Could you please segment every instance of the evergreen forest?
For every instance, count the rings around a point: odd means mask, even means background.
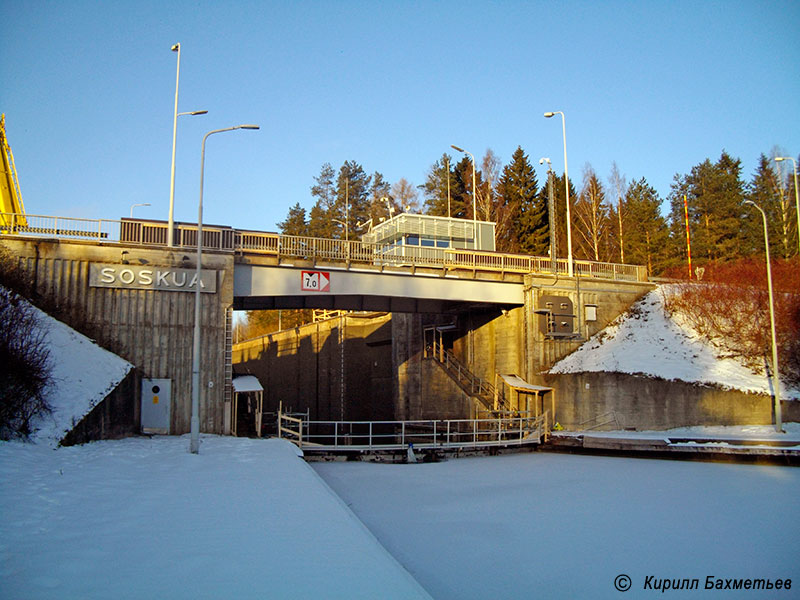
[[[550,170],[541,182],[528,153],[518,146],[506,165],[489,149],[474,169],[470,157],[457,158],[445,153],[430,165],[424,182],[417,186],[403,178],[390,184],[378,170],[369,175],[357,161],[346,161],[337,169],[325,162],[310,189],[313,204],[309,212],[297,202],[278,226],[283,234],[357,240],[372,225],[403,212],[407,212],[496,222],[496,251],[548,256],[553,235],[557,257],[567,257],[566,194],[569,189],[573,254],[576,259],[645,265],[650,276],[688,277],[688,230],[693,268],[745,258],[764,256],[764,238],[761,214],[747,200],[761,206],[767,217],[771,257],[789,259],[799,255],[798,222],[795,204],[795,180],[790,160],[775,161],[781,154],[779,148],[760,156],[756,170],[747,180],[739,160],[723,150],[717,160],[707,159],[691,168],[688,174],[675,174],[668,197],[662,198],[644,176],[627,178],[614,162],[609,174],[600,174],[587,162],[576,182]],[[554,206],[551,225],[550,201]]]
[[[644,176],[628,178],[614,162],[608,174],[599,174],[589,163],[582,168],[579,181],[567,180],[548,166],[544,182],[539,180],[529,154],[518,146],[507,165],[490,149],[474,167],[470,158],[443,154],[432,163],[422,184],[416,186],[403,178],[390,184],[379,171],[369,175],[357,161],[346,161],[337,171],[330,163],[323,164],[310,189],[313,205],[308,212],[297,202],[278,226],[282,234],[357,240],[374,224],[403,212],[472,219],[486,220],[496,222],[496,251],[548,257],[553,239],[556,256],[567,257],[566,199],[569,192],[573,254],[576,259],[644,265],[649,277],[708,281],[710,286],[679,296],[694,311],[711,305],[708,294],[732,301],[747,288],[761,296],[747,310],[735,309],[746,321],[762,323],[765,313],[764,228],[760,211],[746,201],[754,202],[765,213],[779,299],[796,298],[800,252],[794,171],[791,159],[779,147],[759,157],[755,171],[748,179],[742,171],[741,161],[723,150],[717,160],[707,159],[692,167],[689,173],[675,174],[668,197],[662,198]],[[311,321],[311,310],[249,311],[240,339]],[[800,310],[794,302],[779,302],[779,332],[793,378],[800,372]],[[716,312],[731,314],[730,306]],[[691,299],[702,291],[706,296]]]

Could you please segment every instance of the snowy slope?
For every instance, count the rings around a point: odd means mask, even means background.
[[[551,373],[614,372],[644,375],[693,383],[712,384],[724,388],[766,394],[771,394],[771,384],[764,373],[755,373],[736,359],[722,356],[720,351],[705,341],[677,315],[668,316],[664,308],[664,293],[670,293],[667,287],[653,290],[608,327],[594,336],[573,353],[552,366]],[[781,397],[800,399],[800,389],[789,389],[782,384]]]
[[[32,441],[56,446],[72,428],[114,389],[127,375],[134,368],[132,364],[100,347],[88,338],[31,305],[36,314],[40,325],[46,332],[45,341],[49,348],[53,383],[45,396],[53,410],[50,414],[44,415],[33,423],[34,432],[31,437]]]

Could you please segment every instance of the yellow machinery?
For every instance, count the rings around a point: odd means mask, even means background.
[[[2,146],[2,172],[0,172],[0,201],[0,233],[7,233],[27,225],[23,215],[25,214],[12,152],[7,140],[5,126],[5,114],[0,117],[0,146]]]

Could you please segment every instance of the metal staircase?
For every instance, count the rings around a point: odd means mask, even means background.
[[[451,351],[446,349],[439,342],[435,342],[425,349],[425,358],[435,360],[466,394],[476,399],[489,411],[500,410],[507,410],[503,396],[498,397],[495,386],[472,373],[466,366],[461,363]],[[499,403],[495,406],[496,397]]]

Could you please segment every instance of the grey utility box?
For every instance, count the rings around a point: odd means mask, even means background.
[[[141,408],[141,429],[143,433],[170,434],[171,401],[171,379],[142,379]]]

